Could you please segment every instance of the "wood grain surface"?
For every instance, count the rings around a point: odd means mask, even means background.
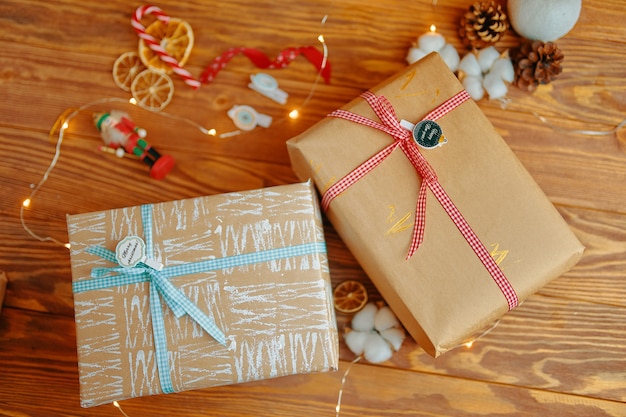
[[[472,1],[321,1],[161,1],[156,4],[171,16],[187,20],[194,30],[195,44],[185,68],[196,76],[217,56],[232,46],[256,47],[271,56],[288,47],[312,45],[322,49],[317,37],[323,33],[332,67],[331,83],[318,80],[315,68],[299,57],[287,68],[270,72],[289,95],[288,105],[279,105],[246,88],[251,73],[259,72],[244,56],[235,57],[212,83],[194,91],[174,76],[175,94],[164,116],[124,103],[130,96],[114,83],[111,73],[114,61],[121,53],[136,50],[138,40],[129,22],[138,3],[81,1],[0,0],[0,143],[0,270],[6,273],[8,283],[0,318],[0,416],[120,416],[120,411],[109,405],[85,409],[80,408],[73,302],[69,254],[65,247],[33,239],[20,224],[20,205],[43,176],[54,155],[58,135],[49,132],[61,113],[110,97],[116,101],[92,105],[76,114],[65,132],[58,163],[24,215],[27,225],[37,234],[67,241],[66,215],[293,183],[297,180],[290,166],[284,141],[306,130],[328,113],[405,67],[408,47],[432,24],[461,52],[457,23]],[[344,375],[349,368],[343,391],[340,416],[626,416],[626,131],[604,135],[577,134],[571,130],[610,131],[626,117],[626,0],[585,0],[576,27],[557,43],[566,57],[560,78],[530,94],[511,86],[506,104],[482,99],[479,105],[587,249],[579,265],[526,300],[469,348],[462,346],[434,360],[409,339],[390,360],[378,366],[362,361],[350,366],[355,356],[340,342],[342,363],[339,372],[306,375],[123,401],[122,406],[129,417],[178,415],[193,416],[333,416]],[[93,111],[122,109],[148,131],[148,141],[162,153],[174,155],[178,165],[164,181],[151,181],[145,164],[130,158],[118,159],[97,150],[102,141],[92,122]],[[382,299],[329,223],[324,224],[333,284],[352,278],[363,282],[373,300]],[[275,119],[271,126],[226,138],[206,136],[183,118],[221,133],[236,130],[225,112],[236,104],[247,104]],[[497,46],[500,51],[518,45],[522,40],[511,31]],[[350,324],[351,316],[337,315],[340,332]],[[290,109],[300,107],[302,117],[294,121],[286,117]]]

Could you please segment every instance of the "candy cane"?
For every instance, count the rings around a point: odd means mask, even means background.
[[[146,32],[145,26],[140,22],[143,17],[152,13],[159,20],[167,24],[170,19],[161,9],[155,6],[146,5],[137,8],[132,18],[131,23],[138,36],[146,43],[148,47],[158,55],[160,59],[170,66],[176,74],[180,76],[184,81],[188,85],[195,89],[199,88],[201,83],[192,76],[190,72],[181,67],[178,61],[169,54],[165,49],[161,47],[160,42],[155,38]]]

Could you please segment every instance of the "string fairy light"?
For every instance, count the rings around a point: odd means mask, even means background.
[[[351,362],[347,369],[343,374],[339,391],[338,396],[336,407],[336,417],[340,417],[339,416],[341,409],[342,398],[347,378],[354,364],[360,361],[363,357],[363,355],[359,355]],[[497,327],[501,320],[502,319],[497,319],[491,326],[487,328],[478,335],[458,345],[449,350],[457,349],[463,347],[468,349],[472,348],[475,342],[488,334],[492,331]]]
[[[203,135],[222,138],[227,138],[242,134],[240,130],[218,134],[216,128],[207,128],[190,119],[166,112],[151,110],[140,105],[135,98],[126,99],[116,98],[104,98],[90,102],[79,107],[66,109],[56,120],[49,134],[52,138],[58,132],[54,156],[38,184],[31,184],[32,191],[28,197],[22,201],[20,208],[20,221],[23,228],[31,237],[42,242],[51,242],[69,249],[71,245],[49,236],[41,236],[28,227],[25,218],[25,210],[31,207],[35,196],[47,181],[49,176],[59,160],[65,132],[69,127],[70,121],[81,112],[95,106],[113,102],[130,104],[173,120],[184,122],[198,129]],[[319,70],[307,96],[299,108],[291,110],[287,116],[291,119],[297,119],[300,115],[300,109],[304,108],[313,96],[323,72],[328,64],[328,48],[322,32],[317,39],[322,44],[323,56]],[[324,15],[321,24],[322,28],[328,19],[328,15]],[[103,151],[109,153],[114,150],[104,147],[99,147]]]
[[[552,123],[545,117],[533,111],[529,112],[536,117],[540,121],[552,129],[561,133],[582,135],[591,136],[604,136],[611,135],[618,132],[622,128],[626,125],[626,119],[623,120],[610,130],[589,130],[569,129],[558,126]]]
[[[308,95],[305,99],[301,105],[301,108],[306,106],[312,97],[318,85],[323,72],[327,65],[328,61],[328,47],[325,40],[323,33],[320,33],[317,39],[321,44],[323,49],[323,56],[321,65],[319,70],[310,90]],[[300,109],[296,108],[290,111],[288,115],[289,119],[295,119],[299,118],[300,114]],[[328,18],[328,15],[326,15],[321,19],[321,24],[322,28],[323,28]]]
[[[336,411],[336,417],[340,417],[339,416],[341,409],[341,405],[345,384],[347,380],[348,375],[352,369],[353,365],[360,361],[363,355],[359,355],[351,362],[347,369],[342,377],[341,383],[338,395],[337,404],[335,409]]]
[[[560,133],[569,134],[589,136],[606,136],[614,134],[626,126],[626,119],[624,119],[608,130],[597,130],[575,129],[564,128],[549,121],[548,119],[537,112],[518,108],[513,110],[532,115],[549,128]],[[499,102],[502,109],[509,109],[512,102],[512,99],[502,98],[495,101]],[[574,119],[577,121],[584,122],[583,120]]]
[[[117,98],[106,98],[93,101],[76,108],[68,108],[58,117],[50,131],[50,138],[58,132],[54,156],[39,182],[31,185],[32,190],[30,194],[22,203],[20,210],[20,220],[23,228],[34,239],[44,242],[52,242],[70,250],[70,244],[48,236],[41,236],[31,230],[26,223],[24,214],[26,209],[31,207],[34,197],[47,181],[52,171],[57,164],[60,157],[62,144],[65,136],[65,132],[69,127],[71,120],[81,112],[95,106],[114,102],[125,103],[144,108],[148,111],[152,111],[139,105],[135,97],[128,100]],[[288,114],[289,119],[297,119],[300,115],[300,110],[306,106],[313,96],[323,72],[328,64],[328,47],[322,32],[317,39],[322,45],[323,51],[323,59],[316,77],[307,96],[299,108],[292,109]],[[184,122],[196,128],[203,134],[209,136],[217,136],[217,131],[213,128],[209,129],[187,118],[165,112],[158,112],[159,115],[175,120]],[[344,387],[349,373],[353,365],[361,359],[360,355],[352,361],[342,378],[336,408],[336,415],[339,416]],[[237,130],[232,132],[220,133],[219,138],[231,137],[242,133]],[[124,411],[117,400],[111,404],[125,417],[129,417]],[[329,15],[325,15],[321,22],[321,26],[325,25]]]
[[[113,404],[113,406],[117,408],[124,417],[129,417],[124,411],[121,406],[118,402],[119,401],[114,401]]]
[[[31,184],[32,191],[28,197],[24,199],[20,207],[20,221],[23,228],[31,237],[42,242],[51,242],[65,247],[70,250],[70,244],[49,236],[42,236],[36,233],[26,224],[25,215],[25,209],[30,208],[33,203],[33,199],[47,181],[52,171],[57,164],[61,154],[61,147],[65,136],[65,132],[68,128],[73,118],[83,111],[95,106],[110,103],[124,103],[134,105],[138,103],[133,99],[128,100],[119,98],[105,98],[96,100],[75,108],[66,109],[56,120],[49,133],[50,137],[54,136],[58,133],[54,154],[51,161],[39,182],[36,184]],[[216,135],[215,129],[208,129],[189,119],[163,112],[159,112],[160,115],[185,122],[193,126],[205,135],[212,136]]]
[[[497,319],[493,324],[478,335],[454,347],[453,349],[458,349],[456,348],[464,347],[468,349],[472,348],[475,342],[481,338],[485,336],[495,329],[499,324],[501,320],[502,319]]]

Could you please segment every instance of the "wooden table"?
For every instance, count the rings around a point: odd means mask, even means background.
[[[121,415],[112,405],[80,409],[69,254],[66,247],[33,239],[20,225],[20,205],[43,176],[53,157],[59,131],[48,134],[63,111],[88,105],[73,117],[64,135],[59,161],[23,216],[34,233],[66,242],[65,215],[295,182],[284,143],[337,108],[406,66],[404,58],[412,42],[433,23],[459,51],[458,22],[471,1],[371,1],[193,1],[162,0],[158,5],[171,16],[188,20],[195,32],[195,45],[185,68],[196,75],[216,56],[232,46],[255,47],[273,56],[286,47],[312,45],[322,48],[317,36],[323,33],[332,66],[331,84],[316,81],[316,70],[303,58],[298,58],[286,69],[270,72],[289,95],[288,105],[278,105],[247,89],[247,78],[257,70],[244,56],[234,58],[212,83],[194,92],[174,76],[175,94],[165,117],[124,103],[130,96],[115,84],[110,73],[117,56],[137,48],[137,38],[129,22],[137,5],[123,1],[0,1],[0,177],[2,181],[0,232],[0,266],[9,280],[0,320],[0,414],[12,416]],[[557,130],[610,130],[626,117],[626,1],[585,0],[577,26],[557,43],[565,55],[564,70],[558,80],[530,94],[511,86],[508,106],[482,99],[479,105],[585,245],[585,256],[575,268],[533,295],[470,348],[459,348],[433,360],[410,340],[384,365],[357,363],[351,368],[343,390],[341,416],[497,416],[626,416],[626,128],[615,134],[593,136]],[[122,405],[128,416],[334,416],[343,375],[354,358],[342,342],[340,372],[296,377],[124,401]],[[150,141],[160,152],[174,154],[178,166],[164,181],[152,181],[144,164],[130,158],[117,159],[98,150],[101,141],[91,119],[91,112],[114,109],[129,111],[135,121],[148,129]],[[365,284],[373,299],[381,298],[330,225],[326,231],[333,283],[355,278]],[[247,104],[274,118],[273,126],[226,138],[218,134],[235,130],[226,113],[234,104]],[[501,50],[519,44],[519,37],[509,33],[497,47]],[[183,118],[219,132],[209,138]],[[301,107],[301,117],[293,121],[286,116],[292,107]],[[338,315],[340,330],[349,324],[350,316]],[[113,102],[92,104],[104,98],[118,98]]]

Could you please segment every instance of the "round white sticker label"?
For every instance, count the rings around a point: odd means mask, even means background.
[[[139,236],[128,236],[118,243],[116,247],[116,258],[119,264],[124,267],[133,267],[145,259],[145,243]]]

